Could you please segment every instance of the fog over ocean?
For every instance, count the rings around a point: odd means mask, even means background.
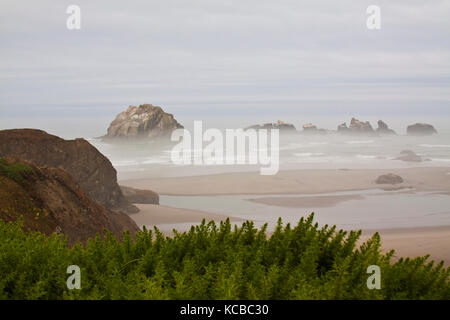
[[[416,116],[401,117],[397,116],[356,116],[361,121],[370,121],[375,129],[378,118],[384,121],[399,134],[394,136],[343,135],[334,133],[310,135],[280,135],[280,169],[310,169],[314,168],[327,169],[360,168],[397,168],[419,166],[450,167],[450,117]],[[3,129],[28,127],[41,129],[67,139],[82,137],[88,140],[110,159],[113,165],[117,169],[119,178],[133,178],[137,175],[146,177],[182,176],[226,172],[259,170],[260,165],[218,165],[186,166],[174,165],[171,160],[171,147],[157,147],[153,144],[131,143],[116,145],[103,142],[97,138],[106,133],[107,127],[115,115],[109,117],[87,118],[78,117],[49,119],[31,118],[0,118],[0,125]],[[336,130],[337,125],[346,121],[348,125],[352,116],[313,116],[289,115],[276,117],[263,115],[238,117],[234,115],[220,117],[180,116],[174,115],[193,135],[193,124],[195,120],[203,120],[203,132],[208,128],[217,128],[223,130],[229,128],[240,128],[256,124],[281,120],[294,124],[298,131],[302,130],[302,125],[310,122],[320,128]],[[418,122],[430,123],[438,130],[438,134],[431,136],[406,136],[406,126]],[[396,160],[402,150],[411,150],[429,161],[422,162],[407,162]]]

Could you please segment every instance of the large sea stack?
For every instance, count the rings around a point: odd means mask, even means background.
[[[49,134],[44,131],[31,129],[0,130],[0,157],[10,157],[31,162],[40,167],[53,167],[63,169],[69,173],[91,199],[106,207],[107,209],[124,211],[130,213],[138,212],[138,209],[125,199],[117,182],[117,175],[116,171],[109,160],[87,141],[83,139],[67,140]]]
[[[161,140],[166,140],[170,139],[171,133],[175,130],[184,127],[176,121],[172,114],[164,112],[161,107],[148,104],[144,104],[139,106],[130,106],[124,111],[117,115],[108,128],[107,135],[102,138],[105,140],[111,141],[130,140],[146,140],[150,141]]]

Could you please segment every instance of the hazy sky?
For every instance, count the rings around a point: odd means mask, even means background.
[[[450,114],[450,0],[419,1],[409,0],[365,1],[235,0],[183,0],[101,1],[97,0],[45,1],[0,0],[0,116],[4,118],[25,116],[111,116],[132,104],[152,103],[176,114],[202,115],[275,114],[279,113],[296,115],[307,114]],[[81,30],[70,31],[66,27],[66,9],[71,3],[81,7]],[[371,3],[381,7],[381,30],[367,30],[366,25],[366,9]]]

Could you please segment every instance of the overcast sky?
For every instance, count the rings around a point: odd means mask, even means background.
[[[236,115],[241,114],[370,114],[383,112],[387,114],[450,114],[450,0],[421,1],[407,0],[400,1],[274,0],[184,0],[102,1],[96,0],[48,1],[0,0],[0,115],[4,118],[26,115],[55,116],[103,116],[117,113],[131,104],[152,103],[176,114]],[[381,30],[368,30],[366,26],[366,9],[371,3],[381,7]],[[66,29],[66,9],[71,3],[81,7],[81,30]]]

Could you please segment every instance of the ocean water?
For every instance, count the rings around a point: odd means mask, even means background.
[[[280,136],[280,148],[279,166],[280,170],[305,169],[346,169],[379,168],[438,167],[450,167],[450,134],[443,133],[433,136],[414,137],[403,135],[378,137],[331,134],[307,136],[303,135]],[[119,179],[144,178],[183,176],[246,171],[255,171],[261,168],[261,164],[250,164],[247,156],[245,165],[184,165],[174,164],[171,159],[171,147],[162,147],[144,143],[123,145],[116,145],[105,143],[98,139],[90,139],[88,140],[110,159],[113,165],[118,171]],[[408,162],[397,160],[402,150],[411,150],[422,157],[426,161],[420,162]],[[222,156],[226,159],[226,153]]]
[[[424,116],[425,115],[403,116],[356,116],[361,120],[370,121],[375,128],[377,119],[383,119],[399,135],[378,137],[364,136],[352,136],[332,134],[308,136],[302,135],[280,136],[280,169],[297,169],[394,168],[428,166],[450,167],[450,117]],[[52,117],[25,117],[6,118],[0,117],[0,129],[19,128],[38,128],[67,139],[81,137],[85,138],[109,158],[118,172],[119,179],[196,175],[227,172],[252,171],[260,170],[261,165],[175,165],[171,160],[171,147],[162,147],[149,143],[134,143],[117,145],[105,143],[98,138],[106,133],[108,125],[113,119],[115,115],[89,118],[83,117],[66,117],[62,118]],[[267,122],[275,122],[279,119],[292,123],[300,130],[302,125],[311,122],[321,128],[335,130],[338,124],[349,121],[352,116],[324,116],[280,115],[276,117],[267,115],[253,115],[239,116],[235,115],[213,116],[175,115],[176,119],[193,133],[194,120],[202,120],[204,129],[215,128],[222,130],[229,128],[239,128]],[[433,136],[413,137],[405,135],[407,125],[417,122],[424,122],[433,124],[439,133]],[[420,163],[395,160],[402,150],[411,150],[429,160]]]

